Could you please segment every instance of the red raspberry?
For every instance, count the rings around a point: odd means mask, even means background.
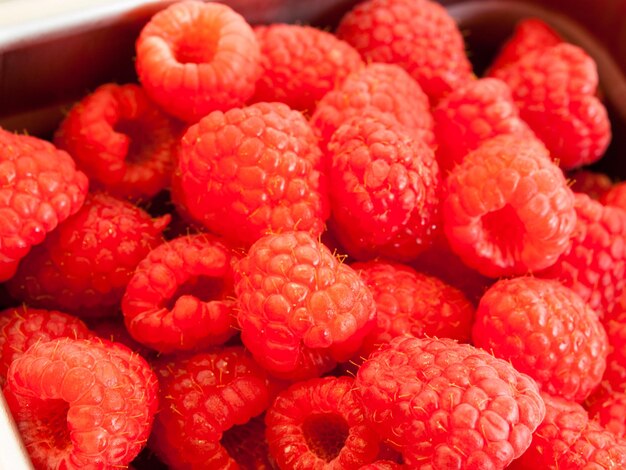
[[[606,393],[598,400],[595,401],[589,408],[589,414],[591,418],[599,422],[601,426],[610,431],[620,438],[626,437],[626,393],[620,392]]]
[[[354,117],[344,122],[333,135],[328,145],[331,212],[331,222],[336,236],[348,253],[358,259],[369,259],[380,256],[403,261],[412,259],[429,245],[439,227],[439,199],[440,185],[439,170],[432,150],[418,139],[414,139],[398,125],[383,116],[376,117]]]
[[[364,337],[375,324],[375,304],[371,293],[356,271],[341,262],[323,245],[305,231],[266,235],[253,245],[247,254],[235,266],[235,290],[238,300],[238,318],[243,342],[260,364],[272,373],[288,377],[295,373],[300,378],[319,375],[319,368],[310,366],[311,357],[318,359],[311,365],[332,366],[327,357],[340,362],[349,359],[360,347]]]
[[[258,26],[254,28],[261,50],[260,62],[263,72],[256,86],[256,90],[253,101],[277,101],[285,103],[294,109],[312,112],[318,102],[325,94],[338,85],[352,72],[361,68],[364,64],[358,52],[345,42],[340,40],[331,33],[307,26],[286,24],[275,24],[267,26]]]
[[[465,53],[463,38],[454,20],[441,5],[429,0],[369,0],[359,4],[344,16],[337,30],[338,37],[348,42],[359,51],[366,60],[372,61],[398,64],[408,71],[419,83],[433,103],[437,101],[450,91],[461,86],[472,78],[472,67]]]
[[[268,376],[249,356],[243,348],[231,347],[190,356],[165,358],[155,364],[155,369],[159,377],[161,404],[162,408],[156,418],[149,446],[172,469],[196,469],[205,468],[234,469],[239,467],[220,442],[224,432],[236,425],[242,425],[263,412],[269,405],[270,396]]]
[[[366,357],[380,345],[387,342],[399,335],[410,334],[416,337],[431,336],[451,338],[463,342],[469,342],[474,308],[462,292],[438,279],[418,272],[408,266],[382,261],[372,261],[365,263],[357,263],[351,264],[370,289],[376,303],[377,315],[376,326],[367,336],[360,351],[361,357]]]
[[[64,338],[35,344],[11,364],[4,392],[26,447],[36,468],[64,468],[68,469],[124,467],[129,464],[144,446],[151,430],[153,418],[157,410],[157,380],[149,365],[139,356],[120,344],[99,340],[77,340]]]
[[[608,335],[609,351],[607,359],[607,367],[603,379],[602,387],[617,392],[626,392],[626,310],[624,306],[626,296],[623,294],[620,302],[613,311],[610,318],[606,319],[604,323]]]
[[[491,72],[505,67],[516,62],[529,53],[536,50],[543,50],[563,42],[560,36],[548,25],[540,19],[536,18],[530,18],[520,21],[516,26],[512,35],[503,45],[490,67]]]
[[[54,141],[57,146],[71,154],[78,166],[89,177],[92,189],[102,189],[116,196],[135,200],[149,199],[168,186],[173,166],[173,155],[178,139],[178,129],[174,122],[150,101],[142,88],[133,84],[119,85],[106,83],[76,104],[69,112],[56,132]]]
[[[102,193],[97,193],[89,196],[81,210],[62,224],[52,233],[23,260],[16,274],[6,286],[13,297],[38,307],[56,309],[87,318],[116,315],[119,311],[121,299],[127,284],[137,264],[161,239],[161,233],[169,221],[168,215],[152,220],[148,213],[130,203]]]
[[[606,359],[608,352],[608,342],[606,333],[597,316],[576,293],[555,281],[530,277],[520,277],[512,279],[498,281],[485,293],[478,306],[472,332],[473,344],[493,353],[497,357],[509,361],[517,370],[533,377],[541,388],[548,393],[579,402],[584,401],[600,382],[606,367]]]
[[[311,119],[311,124],[320,136],[320,146],[325,150],[333,134],[344,122],[353,117],[383,113],[388,113],[411,133],[430,145],[434,145],[433,122],[428,99],[417,82],[410,77],[401,67],[391,64],[372,63],[359,70],[352,73],[337,87],[325,95],[319,102]]]
[[[542,277],[556,279],[579,294],[596,312],[601,318],[612,309],[626,283],[626,212],[621,209],[603,205],[583,194],[575,194],[575,206],[577,219],[574,231],[568,247],[553,266],[536,274]]]
[[[437,153],[437,159],[443,171],[448,170],[463,160],[467,153],[478,148],[480,144],[498,135],[509,134],[530,138],[534,137],[533,133],[525,122],[520,118],[518,109],[513,100],[510,89],[504,82],[490,77],[468,82],[463,86],[454,90],[439,102],[433,113],[435,124],[435,132],[438,144]]]
[[[317,237],[322,232],[329,212],[325,177],[322,173],[321,153],[312,130],[302,114],[281,103],[258,103],[242,109],[236,108],[223,113],[219,111],[213,112],[188,129],[182,140],[177,170],[174,176],[174,198],[191,218],[236,244],[248,246],[266,233],[298,229],[310,231]]]
[[[541,143],[533,139],[524,139],[510,135],[502,135],[488,141],[466,156],[462,163],[453,169],[447,179],[447,196],[443,203],[444,230],[452,249],[464,262],[484,275],[494,277],[523,274],[545,268],[555,263],[557,259],[566,249],[576,221],[573,195],[561,171],[548,157],[548,153]]]
[[[570,44],[563,43],[549,48],[529,52],[516,62],[506,67],[493,71],[491,75],[506,82],[512,90],[513,97],[520,110],[520,115],[544,143],[562,168],[570,169],[595,162],[603,155],[611,138],[610,124],[605,107],[595,96],[598,82],[598,77],[595,62],[583,50]]]
[[[626,468],[626,440],[616,436],[610,431],[604,428],[592,419],[587,425],[578,439],[557,462],[555,466],[556,470],[567,469],[606,469],[617,470]],[[537,468],[536,461],[532,468]]]
[[[376,434],[365,421],[363,408],[354,390],[354,379],[347,377],[325,377],[297,383],[280,393],[266,414],[266,435],[271,454],[280,468],[300,469],[356,469],[375,460],[378,453],[379,440]]]
[[[232,251],[217,238],[208,234],[196,234],[176,238],[154,248],[138,265],[126,288],[122,303],[122,309],[128,330],[137,341],[163,353],[204,348],[225,343],[237,331],[233,328],[235,320],[231,263],[233,259]]]
[[[370,464],[362,466],[359,470],[401,470],[402,466],[395,462],[387,460],[379,460]]]
[[[586,170],[578,170],[568,175],[568,178],[571,182],[570,186],[573,191],[579,193],[584,193],[594,200],[599,200],[613,187],[613,183],[610,177],[603,173]],[[624,207],[626,208],[626,202]]]
[[[48,233],[57,227],[57,225],[79,210],[83,203],[88,189],[88,180],[82,172],[76,170],[74,161],[66,152],[58,149],[49,143],[34,137],[13,134],[0,128],[0,269],[0,282],[4,282],[13,276],[21,259],[30,251],[31,247],[42,242]]]
[[[619,182],[611,187],[606,189],[608,190],[598,198],[602,204],[606,205],[620,208],[626,211],[626,182]]]
[[[243,17],[226,5],[212,2],[182,1],[173,4],[155,14],[143,28],[136,43],[136,68],[139,79],[150,97],[167,112],[188,122],[195,122],[213,110],[224,110],[241,105],[253,95],[261,70],[259,65],[260,51],[257,39],[251,27]]]
[[[450,339],[419,339],[409,336],[397,337],[371,355],[358,371],[355,383],[357,391],[361,394],[367,418],[383,438],[387,439],[401,452],[406,468],[460,469],[476,468],[503,469],[528,448],[533,433],[544,417],[545,409],[536,384],[527,376],[516,371],[510,364],[468,344],[459,344]]]
[[[4,385],[8,370],[11,362],[22,354],[32,345],[58,338],[67,337],[75,339],[82,339],[89,338],[94,335],[80,319],[61,312],[24,307],[9,308],[0,312],[0,388]]]

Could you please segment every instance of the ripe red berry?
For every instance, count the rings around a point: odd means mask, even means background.
[[[324,229],[329,210],[326,179],[323,173],[322,155],[312,129],[302,114],[281,103],[258,103],[245,108],[233,108],[226,112],[215,111],[188,129],[183,137],[173,184],[175,201],[192,219],[236,245],[248,246],[266,233],[293,230],[306,230],[318,237]]]
[[[459,344],[450,339],[419,339],[409,336],[400,336],[383,346],[366,360],[358,371],[355,382],[357,392],[361,395],[367,419],[383,438],[402,454],[404,465],[410,468],[479,468],[504,469],[527,449],[531,442],[532,434],[544,418],[545,409],[536,384],[531,378],[516,371],[510,364],[468,344]]]
[[[626,435],[626,393],[620,392],[604,393],[599,399],[594,401],[592,405],[588,409],[590,417],[595,420],[603,427],[617,436],[623,439]]]
[[[106,468],[127,466],[145,445],[151,430],[153,418],[158,408],[157,379],[146,361],[122,345],[98,339],[77,339],[63,338],[35,344],[10,365],[4,393],[27,450],[36,468]]]
[[[462,292],[435,277],[420,273],[406,265],[381,261],[371,261],[364,263],[355,263],[351,265],[359,274],[369,288],[376,303],[377,315],[376,326],[366,337],[359,353],[364,359],[379,346],[400,335],[410,334],[416,337],[432,336],[456,339],[462,343],[470,340],[474,308]]]
[[[32,246],[40,244],[49,232],[55,229],[57,225],[79,210],[83,203],[88,189],[88,181],[85,175],[76,169],[73,159],[64,151],[58,149],[50,143],[34,137],[14,134],[0,128],[0,282],[4,282],[13,276],[21,259],[29,252]]]
[[[80,319],[62,312],[30,308],[25,305],[21,307],[10,308],[0,312],[0,388],[4,385],[8,370],[11,362],[21,355],[32,345],[58,338],[66,337],[74,339],[84,339],[95,336]]]
[[[439,226],[440,180],[438,167],[433,151],[419,139],[415,139],[399,125],[383,115],[376,117],[353,117],[343,123],[334,133],[328,145],[331,212],[331,225],[337,238],[348,253],[357,259],[369,259],[379,256],[402,261],[412,260],[430,244]]]
[[[15,298],[37,307],[61,310],[84,318],[110,316],[118,313],[125,288],[137,265],[153,247],[161,242],[161,233],[169,222],[169,214],[153,220],[146,211],[130,203],[103,193],[94,193],[89,196],[81,210],[63,223],[39,246],[22,261],[16,274],[7,285],[9,293]]]
[[[599,199],[602,204],[609,206],[617,207],[626,210],[626,182],[620,182],[610,187],[601,195]]]
[[[480,301],[472,331],[473,344],[493,353],[497,357],[509,361],[519,371],[532,376],[544,392],[578,402],[583,402],[599,384],[605,371],[608,348],[607,335],[595,312],[589,308],[575,292],[555,281],[530,277],[520,277],[499,281],[489,288]]]
[[[54,141],[58,147],[68,152],[75,160],[79,168],[89,177],[92,189],[104,190],[113,195],[138,201],[149,199],[168,186],[173,167],[174,153],[177,143],[179,130],[174,121],[150,101],[142,88],[134,84],[104,84],[74,105],[56,131]]]
[[[254,28],[261,50],[260,64],[263,72],[256,84],[256,90],[252,101],[277,101],[282,102],[297,110],[312,112],[320,99],[328,92],[337,86],[352,72],[361,68],[364,64],[358,52],[348,44],[329,32],[308,26],[287,24],[274,24],[266,26],[258,26]]]
[[[269,406],[270,394],[270,385],[266,374],[241,347],[229,347],[184,357],[171,356],[163,358],[153,365],[159,378],[161,409],[156,418],[149,446],[169,467],[176,469],[200,468],[231,469],[239,468],[220,441],[225,433],[235,425],[244,425],[252,418],[260,414]]]
[[[231,264],[234,258],[232,251],[217,238],[208,234],[196,234],[176,238],[155,247],[138,265],[126,288],[121,305],[127,327],[134,339],[162,353],[200,349],[224,343],[236,332],[234,328],[235,318]]]
[[[357,49],[367,61],[392,63],[400,65],[414,77],[434,104],[447,93],[472,79],[472,67],[466,55],[463,38],[456,23],[443,6],[431,0],[369,0],[359,4],[345,15],[338,26],[337,35]]]
[[[243,105],[254,93],[255,83],[261,72],[259,62],[260,52],[258,42],[251,27],[242,16],[226,5],[214,2],[207,3],[187,0],[175,3],[155,14],[143,28],[137,40],[135,65],[139,79],[149,96],[167,112],[185,121],[195,122],[213,110],[226,110],[232,107]]]
[[[329,468],[356,469],[373,461],[378,453],[379,438],[374,431],[365,421],[363,407],[354,390],[354,379],[347,377],[324,377],[296,383],[278,395],[266,414],[266,434],[271,455],[280,468]]]
[[[607,359],[607,367],[602,380],[602,388],[617,392],[626,392],[626,312],[624,306],[625,295],[622,295],[620,301],[613,310],[608,318],[604,318],[604,324],[608,335],[609,351]]]
[[[262,366],[272,373],[285,377],[311,378],[322,374],[320,367],[333,368],[332,361],[346,361],[360,348],[364,337],[375,324],[375,305],[371,293],[356,271],[341,262],[322,244],[306,232],[289,232],[265,236],[255,243],[248,252],[235,266],[235,289],[239,311],[238,317],[243,342]]]
[[[512,90],[513,97],[520,110],[520,115],[543,142],[563,169],[570,169],[590,164],[601,158],[611,139],[611,129],[606,109],[595,95],[598,83],[596,64],[583,50],[570,44],[563,43],[549,48],[531,51],[509,66],[493,71],[490,75],[506,82]]]
[[[574,197],[561,171],[550,159],[545,147],[538,141],[510,135],[501,135],[486,142],[466,156],[464,160],[451,171],[447,179],[447,196],[443,203],[444,230],[452,249],[467,264],[486,276],[495,277],[525,274],[551,266],[567,248],[576,223],[576,213],[574,207]]]
[[[508,134],[531,138],[535,136],[525,122],[520,118],[518,109],[512,98],[511,91],[505,83],[499,80],[491,78],[484,78],[472,81],[454,90],[441,100],[433,111],[433,116],[435,123],[435,132],[438,145],[436,153],[441,169],[445,172],[462,161],[469,152],[476,149],[484,142],[498,135]]]

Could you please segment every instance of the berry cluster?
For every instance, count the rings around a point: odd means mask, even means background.
[[[538,19],[522,20],[482,78],[474,75],[459,27],[442,6],[430,0],[365,0],[346,13],[334,33],[302,25],[253,25],[224,3],[184,0],[165,7],[147,22],[136,41],[137,83],[103,85],[72,106],[50,141],[0,130],[0,283],[9,304],[0,314],[0,386],[36,469],[153,468],[156,462],[173,469],[556,469],[626,468],[626,186],[583,167],[603,157],[612,135],[606,111],[597,93],[598,77],[593,58]]]

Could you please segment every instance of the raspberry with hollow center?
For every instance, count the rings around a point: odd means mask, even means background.
[[[250,98],[254,92],[256,82],[262,70],[259,65],[260,51],[258,42],[251,27],[242,16],[226,5],[212,2],[182,1],[173,4],[155,14],[143,28],[136,42],[136,55],[135,66],[139,79],[149,96],[167,112],[187,122],[195,122],[213,110],[225,110],[235,106],[240,106]]]
[[[356,469],[373,461],[378,453],[379,438],[365,421],[363,407],[354,391],[354,379],[347,377],[327,377],[312,379],[295,384],[286,390],[280,393],[266,413],[267,439],[270,453],[280,468],[335,468]]]
[[[404,464],[409,468],[442,468],[451,469],[474,468],[504,469],[527,449],[531,442],[532,434],[544,418],[545,408],[536,383],[529,377],[515,370],[508,362],[494,357],[481,349],[449,339],[415,338],[407,335],[395,338],[370,356],[359,369],[355,382],[356,390],[361,396],[367,419],[382,438],[402,454]]]
[[[472,332],[473,344],[493,353],[497,357],[509,361],[517,370],[533,377],[541,388],[548,393],[578,402],[583,402],[599,384],[605,371],[608,348],[607,335],[596,314],[575,292],[556,281],[531,277],[520,277],[499,281],[489,288],[480,300]]]
[[[364,337],[375,324],[375,305],[371,293],[356,271],[339,261],[329,249],[306,232],[288,232],[283,234],[267,235],[255,243],[248,252],[235,266],[235,289],[239,311],[238,318],[243,342],[262,366],[272,373],[280,375],[298,373],[304,360],[310,361],[311,357],[330,358],[336,361],[348,360],[360,347]],[[308,378],[319,374],[319,370],[312,369]]]
[[[434,104],[447,93],[472,79],[472,67],[466,55],[463,37],[456,23],[443,6],[431,0],[368,0],[357,5],[343,17],[337,29],[337,35],[357,49],[366,61],[392,63],[402,66],[417,81]]]
[[[236,332],[233,324],[235,317],[233,301],[228,299],[233,296],[231,264],[233,260],[233,252],[216,237],[203,233],[175,238],[156,247],[139,263],[126,288],[121,306],[127,327],[134,339],[162,353],[199,349],[224,343]]]
[[[574,196],[567,184],[562,172],[551,160],[545,147],[535,139],[526,139],[510,135],[501,135],[486,142],[466,156],[464,160],[451,171],[447,179],[446,197],[443,203],[443,223],[446,236],[453,251],[467,264],[486,276],[495,277],[527,274],[553,265],[567,248],[576,224],[576,212],[574,208]]]
[[[188,129],[182,139],[176,172],[173,176],[173,197],[178,206],[192,219],[236,245],[249,246],[266,233],[293,230],[307,230],[317,236],[323,232],[329,214],[327,184],[323,169],[322,155],[312,129],[302,114],[281,103],[258,103],[244,108],[233,108],[225,112],[215,111]]]
[[[84,173],[76,169],[75,162],[68,153],[55,147],[50,143],[34,137],[14,134],[0,127],[0,282],[6,281],[14,275],[22,258],[27,255],[32,247],[43,242],[47,234],[55,229],[59,224],[78,211],[83,204],[88,190],[88,180]]]
[[[158,386],[156,377],[145,360],[122,345],[98,339],[78,339],[62,338],[35,344],[13,362],[8,371],[7,384],[4,390],[7,401],[30,457],[37,468],[102,468],[128,465],[144,446],[150,433],[153,419],[158,407]]]
[[[128,198],[136,201],[149,199],[168,186],[173,166],[174,154],[179,132],[177,124],[154,104],[150,101],[142,88],[134,84],[119,85],[110,83],[101,86],[73,106],[55,133],[54,142],[60,148],[68,152],[90,179],[91,189],[99,189],[121,198]]]

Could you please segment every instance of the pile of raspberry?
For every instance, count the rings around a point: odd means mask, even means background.
[[[136,83],[104,83],[71,107],[49,141],[0,129],[0,387],[36,469],[131,468],[212,469],[426,469],[624,469],[626,460],[626,186],[588,167],[605,156],[611,137],[611,126],[599,93],[595,60],[539,19],[521,20],[483,76],[475,76],[458,26],[441,5],[430,0],[365,0],[346,13],[334,32],[293,24],[252,25],[226,4],[188,0],[170,4],[149,19],[136,41]]]

